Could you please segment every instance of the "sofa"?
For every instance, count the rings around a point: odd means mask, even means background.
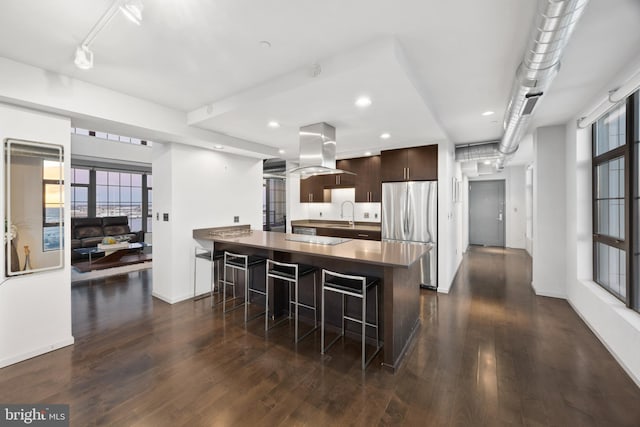
[[[71,218],[71,249],[79,248],[96,247],[105,237],[110,236],[120,240],[127,240],[133,243],[143,240],[143,231],[132,232],[128,224],[128,216],[116,216],[112,217],[82,218]]]

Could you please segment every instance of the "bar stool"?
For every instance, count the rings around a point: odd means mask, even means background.
[[[351,275],[344,274],[323,269],[322,272],[322,293],[321,348],[321,353],[324,354],[337,340],[345,335],[345,320],[347,320],[362,324],[361,338],[362,342],[362,369],[364,370],[381,348],[379,337],[378,298],[378,286],[379,280],[374,277]],[[325,291],[337,293],[342,295],[342,326],[341,333],[325,348]],[[359,319],[345,315],[345,296],[359,298],[362,303],[362,318]],[[376,346],[375,351],[367,360],[365,347],[366,341],[366,326],[375,328],[376,334]],[[375,324],[367,322],[366,310],[367,306],[367,291],[372,290],[375,292]]]
[[[207,297],[206,295],[197,296],[196,292],[197,280],[197,259],[203,259],[211,262],[211,282],[209,295],[211,298],[211,306],[214,307],[213,294],[215,293],[216,283],[216,277],[218,277],[218,283],[219,281],[219,274],[220,262],[223,258],[223,251],[212,251],[206,248],[197,245],[194,249],[194,302]],[[216,276],[215,272],[217,268],[218,273]]]
[[[250,293],[256,293],[266,297],[266,292],[250,287],[251,282],[250,277],[252,269],[264,263],[267,258],[256,255],[247,255],[234,253],[226,251],[224,252],[223,295],[224,313],[234,310],[244,305],[244,320],[246,324],[248,320],[248,306],[250,302]],[[234,288],[234,296],[230,301],[237,299],[235,292],[235,288],[236,282],[235,277],[237,271],[243,271],[245,280],[245,294],[243,303],[235,305],[231,309],[227,309],[226,304],[226,287],[231,284]],[[233,282],[227,281],[227,269],[232,268],[234,278]],[[262,312],[252,317],[252,319],[266,313]]]
[[[291,306],[294,306],[295,343],[299,341],[310,334],[317,329],[317,308],[316,285],[316,274],[317,268],[311,265],[280,262],[269,259],[266,262],[266,279],[265,332],[284,321],[292,318],[291,313]],[[269,278],[278,279],[287,282],[288,286],[289,299],[288,316],[275,323],[269,327]],[[299,291],[299,283],[301,279],[309,274],[313,274],[313,305],[311,305],[300,302]],[[314,311],[314,325],[312,329],[308,331],[303,335],[299,337],[299,307]],[[292,291],[292,285],[294,290]]]

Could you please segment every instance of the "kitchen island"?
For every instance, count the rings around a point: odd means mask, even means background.
[[[382,350],[383,365],[392,370],[397,369],[408,347],[419,324],[420,274],[418,260],[430,250],[429,245],[361,240],[336,239],[337,244],[324,244],[314,236],[305,236],[263,231],[252,231],[239,227],[207,228],[193,230],[193,238],[201,242],[213,242],[216,250],[233,250],[247,254],[263,255],[278,261],[305,263],[336,271],[370,275],[381,278],[382,298],[380,307],[382,323],[381,327],[384,344]],[[304,243],[305,238],[317,243]]]

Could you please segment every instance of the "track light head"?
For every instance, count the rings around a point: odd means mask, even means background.
[[[90,70],[93,66],[93,52],[85,45],[81,45],[76,48],[75,58],[74,62],[77,67],[83,70]]]
[[[122,3],[119,7],[121,11],[129,20],[137,25],[140,25],[142,20],[142,11],[144,7],[141,0],[128,0]]]

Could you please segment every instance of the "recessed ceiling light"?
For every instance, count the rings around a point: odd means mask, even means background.
[[[382,133],[380,136],[381,139],[389,139],[391,135],[390,134],[385,132],[386,133]]]
[[[372,103],[371,99],[369,97],[364,96],[357,98],[357,100],[355,101],[355,105],[361,108],[365,108],[371,105]]]
[[[482,116],[489,116],[495,114],[493,111],[486,111],[482,113]]]
[[[366,156],[370,156],[373,154],[369,151],[368,151],[363,154]]]
[[[280,126],[280,124],[276,121],[269,121],[268,123],[268,127],[273,128],[279,128]]]
[[[260,46],[264,48],[270,48],[272,46],[270,42],[266,40],[263,40],[259,42]]]
[[[214,148],[218,150],[220,150],[224,149],[224,146],[220,145],[214,145]]]
[[[284,154],[285,152],[285,150],[283,149],[279,149],[279,154]]]
[[[491,163],[491,161],[489,160],[487,160],[485,161],[484,162],[485,165],[490,165]]]

